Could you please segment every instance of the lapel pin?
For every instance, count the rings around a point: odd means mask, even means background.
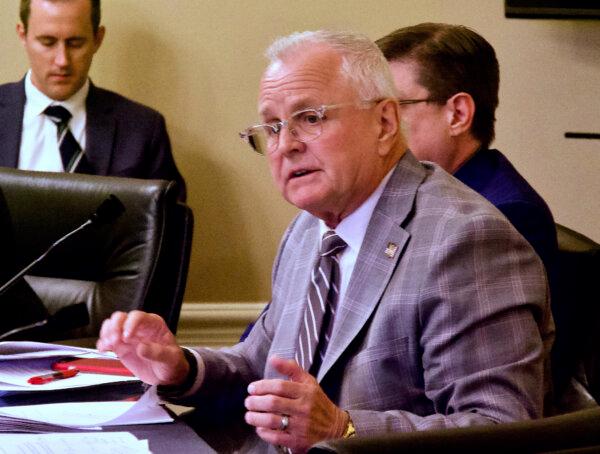
[[[395,255],[398,249],[398,247],[395,243],[389,242],[384,252],[385,252],[385,255],[389,258],[394,258]]]

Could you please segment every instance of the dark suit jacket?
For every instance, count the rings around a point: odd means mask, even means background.
[[[359,435],[505,422],[542,416],[544,364],[551,339],[551,324],[543,265],[531,247],[496,208],[435,165],[419,163],[408,151],[396,168],[374,210],[343,301],[338,307],[328,348],[316,378],[334,403],[349,411]],[[303,211],[288,228],[274,264],[271,303],[245,341],[225,350],[197,349],[205,364],[205,382],[191,401],[202,404],[212,396],[236,397],[236,384],[243,389],[252,380],[277,376],[266,360],[272,355],[294,358],[311,273],[315,262],[319,240],[318,219]],[[392,258],[384,252],[391,242],[398,247]]]
[[[90,88],[86,103],[87,116],[86,125],[86,156],[91,169],[88,173],[99,175],[106,175],[150,179],[176,180],[180,188],[180,199],[185,199],[185,185],[173,159],[170,143],[166,128],[164,117],[158,112],[115,93],[90,84]],[[18,156],[20,147],[25,99],[24,79],[18,82],[0,85],[0,166],[16,168],[18,164]]]
[[[555,223],[550,209],[541,197],[500,151],[491,149],[479,151],[456,172],[454,176],[482,195],[500,210],[533,247],[544,263],[549,282],[553,315],[556,326],[556,335],[552,355],[553,377],[556,396],[559,398],[571,375],[571,368],[563,365],[571,363],[572,359],[570,343],[573,337],[569,323],[572,306],[571,302],[564,299],[564,291],[561,283],[563,278],[558,270],[558,249]]]
[[[477,192],[482,195],[501,211],[534,248],[544,263],[549,275],[553,273],[557,250],[556,226],[550,210],[545,202],[500,151],[491,149],[479,151],[456,172],[454,176]]]

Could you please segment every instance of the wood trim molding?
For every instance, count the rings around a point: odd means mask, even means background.
[[[220,347],[233,345],[238,342],[240,336],[248,324],[255,321],[267,303],[260,302],[229,302],[217,303],[195,302],[185,302],[182,307],[177,333],[177,340],[181,345],[188,346]]]

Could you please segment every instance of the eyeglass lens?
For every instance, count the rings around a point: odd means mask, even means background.
[[[304,142],[308,142],[317,138],[322,133],[322,114],[316,110],[309,109],[295,113],[289,120],[280,122],[273,125],[264,125],[253,129],[248,138],[251,146],[259,153],[272,153],[277,149],[279,142],[279,137],[283,128],[287,127],[290,133],[299,141]]]

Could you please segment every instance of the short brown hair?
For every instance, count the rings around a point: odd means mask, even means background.
[[[476,107],[471,131],[474,136],[487,148],[494,138],[495,111],[498,105],[499,75],[499,66],[494,49],[483,37],[465,26],[435,23],[423,23],[418,25],[401,28],[376,41],[388,61],[408,60],[416,62],[419,66],[418,83],[428,90],[431,97],[440,100],[446,100],[458,92],[466,92],[473,97]]]
[[[90,0],[91,4],[91,21],[94,35],[96,35],[98,31],[100,25],[101,15],[101,9],[100,0]],[[20,19],[24,27],[25,31],[27,31],[28,25],[28,21],[30,16],[31,8],[31,0],[20,0],[20,12],[19,10]],[[54,1],[56,0],[49,0]]]

